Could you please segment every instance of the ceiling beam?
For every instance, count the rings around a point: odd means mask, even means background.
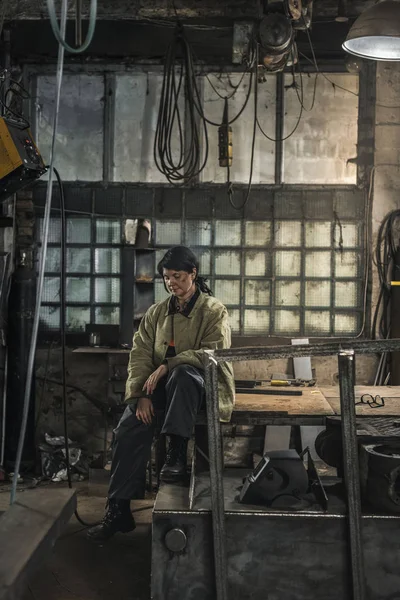
[[[164,0],[98,0],[98,18],[103,20],[175,19],[177,14],[182,20],[220,18],[226,18],[231,20],[246,18],[256,18],[260,16],[262,4],[261,0],[201,0],[175,0],[176,15],[172,3]],[[46,0],[10,0],[5,3],[5,20],[34,20],[48,18]],[[314,0],[314,18],[334,18],[337,12],[338,0]],[[364,10],[375,3],[375,0],[347,0],[349,17],[356,17]],[[83,13],[84,17],[88,17],[89,0],[84,0]],[[73,7],[69,12],[70,19],[74,16]],[[61,3],[57,2],[57,7]]]

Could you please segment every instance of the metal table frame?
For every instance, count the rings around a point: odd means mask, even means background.
[[[392,340],[356,340],[346,343],[333,342],[300,346],[285,346],[244,348],[220,350],[206,350],[204,359],[206,390],[207,420],[209,447],[211,494],[216,594],[216,600],[228,600],[226,539],[223,479],[223,457],[222,438],[219,417],[218,394],[218,364],[222,362],[236,362],[246,360],[256,360],[301,357],[338,355],[344,463],[344,476],[347,495],[348,513],[348,527],[351,563],[351,572],[353,600],[365,600],[366,596],[362,539],[362,528],[359,468],[357,441],[355,397],[355,355],[400,351],[400,338]]]

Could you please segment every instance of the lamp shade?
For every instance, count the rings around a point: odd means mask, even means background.
[[[400,1],[392,0],[383,0],[383,1],[371,7],[361,14],[353,24],[343,45],[343,49],[349,53],[363,58],[381,61],[400,61]]]

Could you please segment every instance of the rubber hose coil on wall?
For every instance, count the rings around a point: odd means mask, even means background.
[[[372,507],[394,513],[400,513],[400,440],[396,441],[391,441],[376,444],[362,445],[360,455],[361,486],[364,498]]]

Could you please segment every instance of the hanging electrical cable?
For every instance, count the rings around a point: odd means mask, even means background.
[[[14,470],[10,500],[10,505],[15,502],[19,472],[20,468],[25,438],[29,410],[32,381],[40,316],[40,311],[43,288],[46,256],[48,239],[53,185],[53,172],[55,153],[55,144],[57,132],[62,81],[64,62],[64,48],[60,43],[58,53],[56,76],[56,90],[53,120],[53,129],[50,152],[50,167],[46,195],[46,202],[43,222],[42,245],[39,268],[37,289],[36,304],[33,323],[31,341],[29,352],[26,378],[23,413]],[[65,35],[67,15],[67,0],[62,0],[61,17],[61,33]]]
[[[234,201],[234,196],[233,185],[230,179],[230,166],[228,161],[227,181],[228,187],[228,196],[231,206],[236,210],[241,211],[247,205],[250,195],[252,183],[254,164],[255,145],[257,129],[258,92],[258,78],[257,74],[258,66],[258,44],[256,44],[254,67],[254,105],[253,128],[251,150],[250,167],[250,171],[248,184],[245,198],[241,205],[237,206]]]
[[[205,116],[202,104],[202,96],[198,87],[193,51],[185,36],[182,25],[178,23],[171,43],[167,51],[164,67],[163,81],[154,144],[154,157],[157,168],[173,185],[183,185],[188,183],[200,174],[207,163],[209,148],[207,125],[220,127],[223,122],[215,122]],[[242,106],[234,117],[229,121],[229,125],[235,122],[241,115],[245,109],[251,94],[253,75],[251,70],[249,88]],[[237,92],[246,72],[235,89],[227,98],[231,97]],[[209,82],[220,98],[224,98],[209,79]]]
[[[154,158],[157,167],[172,185],[181,185],[189,182],[199,174],[205,166],[208,156],[208,138],[206,124],[203,120],[200,127],[196,116],[194,106],[194,95],[196,91],[192,84],[192,59],[190,46],[186,43],[182,27],[178,25],[166,54],[163,79],[154,145]],[[202,134],[204,141],[204,151],[202,159],[201,140]],[[185,119],[185,105],[187,112]],[[182,59],[178,58],[181,52]]]
[[[88,30],[85,42],[78,48],[71,47],[65,40],[65,34],[63,34],[58,25],[55,7],[54,0],[47,0],[47,5],[51,26],[54,34],[59,44],[69,53],[78,54],[84,52],[92,42],[95,30],[97,14],[97,0],[91,0],[90,5],[90,13]]]

